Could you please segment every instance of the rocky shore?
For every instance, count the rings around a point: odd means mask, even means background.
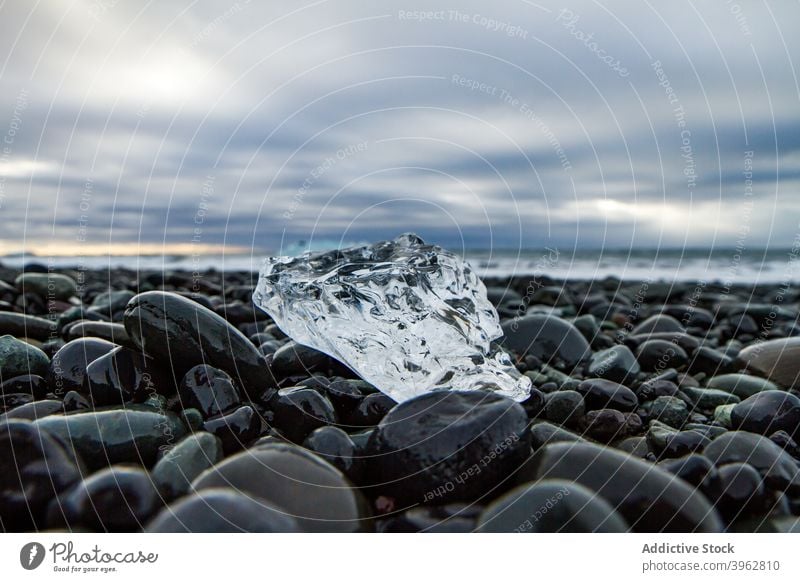
[[[502,345],[535,388],[521,404],[490,392],[432,392],[398,404],[330,357],[291,341],[251,300],[258,276],[248,272],[49,271],[44,265],[29,264],[23,271],[0,267],[0,524],[3,531],[68,530],[75,531],[436,532],[641,532],[800,531],[800,293],[788,287],[618,281],[559,281],[540,276],[485,281],[505,333]]]

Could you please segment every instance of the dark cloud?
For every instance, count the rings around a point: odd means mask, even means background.
[[[559,245],[563,247],[732,244],[744,220],[751,228],[750,243],[788,246],[799,226],[790,217],[800,209],[800,124],[797,119],[799,39],[790,27],[800,16],[800,5],[786,2],[766,9],[743,3],[735,13],[728,4],[593,2],[409,2],[194,2],[175,0],[146,6],[88,0],[69,5],[6,3],[0,7],[0,77],[0,138],[12,137],[1,166],[5,246],[24,240],[31,251],[41,242],[73,241],[83,219],[88,223],[88,241],[188,243],[199,236],[203,243],[274,249],[283,242],[314,239],[364,241],[410,231],[457,248]],[[750,214],[742,215],[747,177],[752,180],[755,202]]]

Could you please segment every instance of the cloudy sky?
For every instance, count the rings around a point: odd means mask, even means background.
[[[299,240],[360,241],[388,238],[408,230],[448,246],[512,248],[691,246],[791,246],[800,226],[800,50],[798,2],[599,2],[503,0],[487,2],[238,1],[6,0],[0,3],[0,213],[0,252],[87,253],[106,251],[130,253],[271,249]]]

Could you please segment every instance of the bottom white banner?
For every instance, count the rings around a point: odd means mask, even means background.
[[[660,535],[636,534],[567,534],[522,536],[514,534],[379,534],[234,534],[0,534],[0,566],[6,580],[126,580],[161,579],[165,576],[179,576],[187,580],[222,580],[234,582],[252,578],[261,582],[307,580],[341,581],[378,580],[407,580],[413,575],[427,581],[439,576],[451,580],[564,580],[566,576],[590,575],[592,579],[635,580],[639,579],[676,580],[740,579],[745,580],[797,580],[800,572],[797,545],[800,538],[789,534],[680,534]]]

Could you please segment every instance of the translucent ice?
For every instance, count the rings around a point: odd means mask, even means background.
[[[365,246],[314,254],[308,253],[296,258],[278,257],[266,259],[254,296],[254,303],[269,314],[283,331],[297,342],[326,353],[346,364],[364,379],[398,402],[437,389],[494,391],[519,401],[529,396],[531,381],[517,371],[507,354],[489,344],[502,335],[497,313],[487,298],[485,286],[466,262],[456,255],[436,246],[426,244],[418,236],[407,234],[395,239]]]

